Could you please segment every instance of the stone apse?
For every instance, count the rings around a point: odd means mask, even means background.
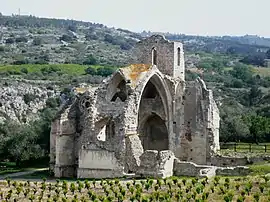
[[[173,175],[174,159],[185,162],[191,162],[202,165],[211,165],[211,158],[219,148],[219,112],[212,95],[212,91],[207,89],[204,82],[199,78],[193,82],[185,83],[185,66],[183,45],[179,42],[172,42],[159,35],[154,35],[138,42],[133,51],[132,64],[117,71],[111,76],[107,78],[96,88],[91,87],[80,90],[75,99],[70,100],[61,107],[57,116],[52,123],[51,135],[50,166],[56,177],[103,178],[121,177],[128,174],[146,174],[152,176],[158,175],[167,169],[167,176]]]

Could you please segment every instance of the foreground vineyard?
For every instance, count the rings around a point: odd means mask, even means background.
[[[201,179],[195,178],[175,178],[152,180],[154,179],[140,180],[133,180],[121,182],[119,179],[112,180],[88,181],[89,180],[73,182],[61,181],[57,180],[56,183],[48,183],[44,178],[42,182],[19,181],[12,181],[8,179],[0,182],[0,201],[7,201],[68,201],[72,202],[81,201],[109,202],[112,201],[131,201],[146,202],[155,201],[159,202],[164,201],[194,201],[198,202],[209,201],[223,201],[227,202],[234,201],[241,202],[246,201],[265,202],[270,201],[270,178],[266,176],[251,176],[247,177],[227,178],[216,177],[212,179],[205,178]]]

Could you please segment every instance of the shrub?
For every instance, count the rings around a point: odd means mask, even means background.
[[[11,44],[15,43],[15,42],[14,38],[7,38],[6,40],[6,44]]]
[[[103,76],[106,77],[112,74],[115,70],[113,68],[107,67],[100,67],[102,68],[98,68],[97,71],[97,75]]]
[[[19,37],[15,39],[15,42],[18,43],[23,42],[27,43],[28,41],[29,40],[25,37]]]
[[[23,67],[20,71],[25,74],[28,74],[28,69],[24,67]]]
[[[38,37],[36,37],[35,39],[34,37],[33,44],[34,46],[38,46],[42,44],[42,39]]]
[[[26,104],[29,104],[30,102],[35,100],[36,98],[37,97],[33,94],[27,93],[28,94],[24,94],[23,99]]]
[[[61,40],[67,42],[71,42],[75,39],[73,37],[65,34],[61,36],[60,39]]]
[[[97,64],[97,60],[93,55],[89,55],[86,59],[86,60],[83,61],[83,64],[86,65],[96,65]]]

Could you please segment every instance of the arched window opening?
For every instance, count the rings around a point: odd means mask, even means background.
[[[177,49],[177,65],[180,66],[180,50],[181,50],[179,46]]]
[[[155,98],[158,94],[157,90],[153,83],[152,82],[148,82],[146,86],[144,91],[143,92],[142,97],[145,98]]]
[[[163,120],[157,115],[154,114],[148,118],[144,124],[142,130],[142,136],[140,137],[143,145],[143,148],[146,150],[156,150],[160,151],[164,150],[168,150],[169,141],[168,138],[168,133],[166,125],[164,120]]]
[[[152,48],[152,65],[157,65],[157,53],[156,48]]]
[[[106,140],[112,140],[115,136],[115,123],[113,121],[109,121],[109,123],[107,123],[106,128]]]
[[[117,99],[118,98],[123,102],[127,99],[126,84],[125,80],[122,80],[118,85],[116,91],[111,100],[113,102],[115,102]]]
[[[96,127],[100,130],[99,131],[97,135],[97,139],[100,141],[104,141],[102,142],[113,140],[111,139],[115,138],[115,125],[114,121],[110,120],[109,121],[107,120],[101,120],[103,121],[99,121],[101,122],[97,124],[98,126]],[[104,122],[107,121],[107,123]]]

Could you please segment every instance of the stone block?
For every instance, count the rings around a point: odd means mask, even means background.
[[[144,177],[160,177],[164,178],[165,177],[169,177],[173,175],[173,167],[174,157],[175,159],[173,152],[172,152],[168,150],[157,152],[159,151],[153,150],[148,150],[143,153],[141,157],[140,156],[141,163],[136,173],[137,176]]]
[[[126,160],[128,167],[128,171],[131,172],[135,172],[138,168],[140,165],[140,157],[143,153],[143,151],[144,151],[142,146],[141,141],[138,135],[128,135],[130,136],[126,137]]]
[[[93,150],[81,149],[79,157],[79,168],[84,168],[96,170],[111,170],[118,169],[122,167],[115,156],[114,152],[110,152],[105,150]]]

